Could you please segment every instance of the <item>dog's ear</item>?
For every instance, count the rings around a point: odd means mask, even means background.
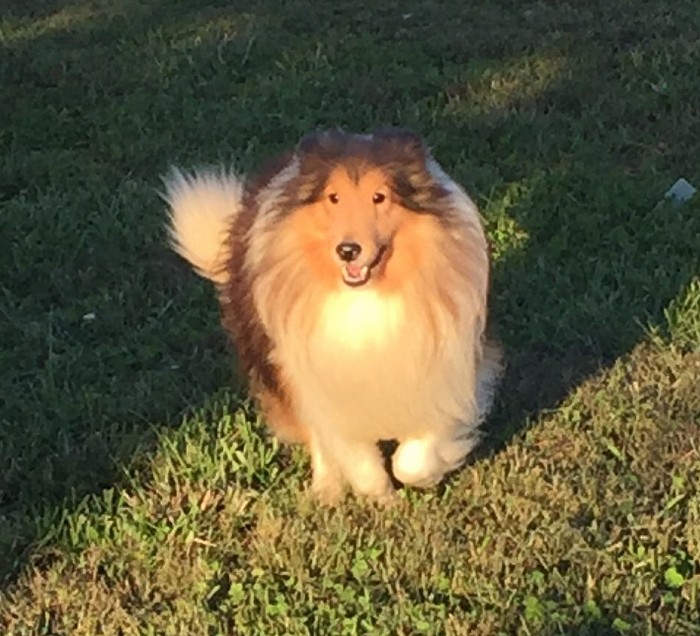
[[[293,154],[298,159],[298,172],[293,185],[289,190],[294,192],[290,205],[292,206],[308,204],[317,201],[322,194],[331,170],[335,162],[342,154],[347,143],[347,135],[339,129],[333,129],[313,132],[303,137],[296,145]]]
[[[372,137],[376,142],[384,163],[398,163],[408,166],[413,164],[416,168],[425,166],[426,162],[430,155],[429,150],[421,136],[409,129],[390,127],[384,127],[372,132]]]
[[[375,131],[372,136],[375,143],[375,161],[381,166],[391,179],[393,191],[404,206],[417,212],[439,214],[448,194],[447,190],[437,181],[431,172],[429,164],[431,157],[429,149],[420,135],[405,129],[390,128]]]
[[[315,159],[328,160],[339,155],[347,143],[347,135],[341,129],[330,129],[317,131],[307,134],[298,142],[295,152],[302,160],[307,159]]]

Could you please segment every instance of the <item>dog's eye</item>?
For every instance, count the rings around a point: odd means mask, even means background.
[[[375,204],[379,204],[385,201],[386,197],[386,195],[380,192],[378,192],[373,195],[373,203]]]
[[[338,194],[334,193],[330,193],[328,197],[329,201],[333,204],[337,204],[339,202],[339,198]]]

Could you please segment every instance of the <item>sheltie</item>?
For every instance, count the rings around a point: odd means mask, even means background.
[[[338,130],[312,133],[255,175],[242,177],[219,169],[186,174],[175,168],[165,179],[171,246],[218,289],[223,321],[269,425],[282,440],[305,443],[311,456],[313,493],[329,504],[339,499],[347,482],[356,493],[381,501],[392,499],[394,488],[377,442],[392,439],[399,443],[390,461],[396,480],[417,487],[430,487],[462,464],[479,439],[478,429],[491,405],[501,371],[501,350],[485,338],[489,268],[487,243],[477,209],[465,191],[442,170],[419,135],[400,129],[383,129],[370,134],[352,134]]]

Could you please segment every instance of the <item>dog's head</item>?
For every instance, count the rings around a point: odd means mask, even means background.
[[[294,152],[298,168],[296,175],[285,189],[289,195],[290,225],[305,237],[305,251],[315,262],[316,269],[350,287],[360,287],[381,279],[396,247],[396,236],[418,216],[444,215],[450,193],[431,170],[431,156],[421,138],[413,133],[395,129],[384,129],[369,135],[354,135],[335,130],[315,133],[302,139]]]
[[[366,135],[351,134],[336,130],[314,133],[302,139],[289,156],[271,169],[260,188],[249,186],[255,217],[249,232],[246,264],[254,279],[254,295],[263,322],[273,333],[283,329],[293,320],[310,332],[327,302],[347,303],[365,312],[365,302],[379,297],[411,314],[420,329],[433,331],[436,343],[442,339],[444,325],[483,313],[488,279],[486,244],[476,208],[464,191],[442,171],[419,136],[403,130],[385,129]]]

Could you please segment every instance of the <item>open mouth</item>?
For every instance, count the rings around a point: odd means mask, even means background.
[[[343,280],[347,285],[354,286],[358,286],[363,284],[369,280],[370,276],[370,269],[368,265],[360,266],[351,263],[343,266],[342,273]]]
[[[344,283],[349,286],[356,287],[363,285],[370,280],[374,269],[381,261],[386,248],[383,245],[378,251],[376,256],[371,263],[367,264],[355,263],[352,262],[344,264],[342,268],[342,276]]]

